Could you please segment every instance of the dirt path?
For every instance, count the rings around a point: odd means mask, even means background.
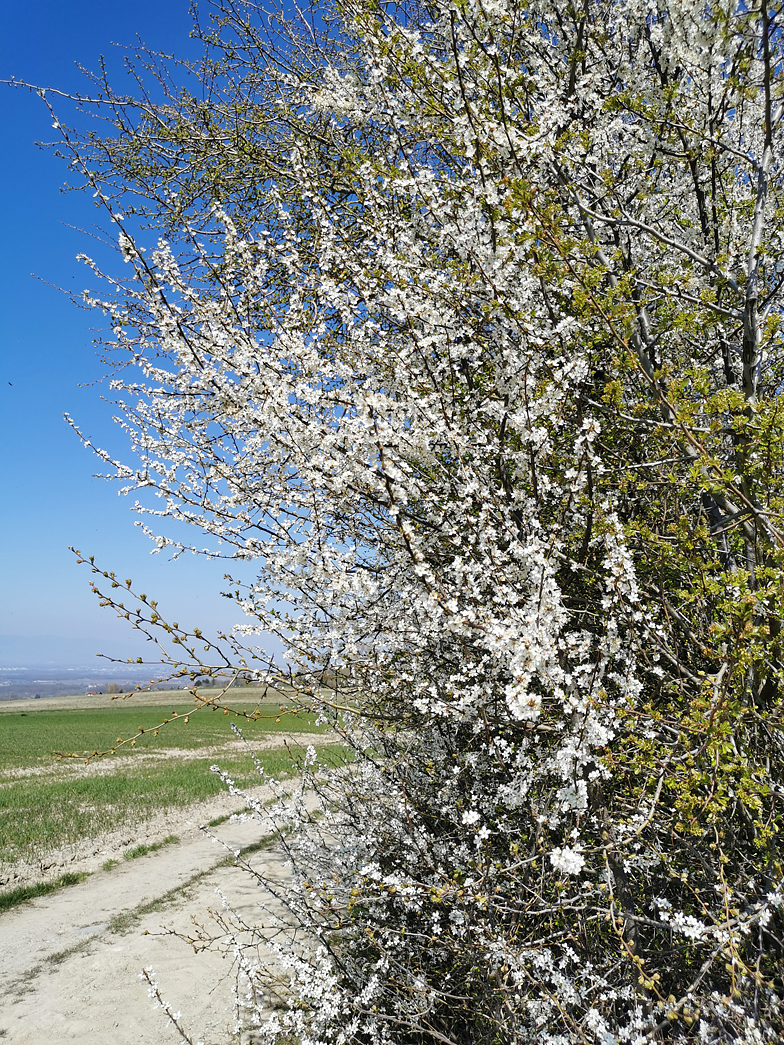
[[[0,1041],[20,1045],[58,1045],[75,1041],[83,1045],[153,1045],[178,1040],[159,1010],[155,1010],[139,974],[143,967],[153,966],[163,997],[178,1011],[194,1043],[225,1045],[237,1042],[232,997],[234,982],[230,961],[211,951],[198,954],[186,943],[164,931],[193,932],[193,920],[209,926],[210,911],[222,908],[216,887],[228,896],[235,910],[258,924],[258,887],[251,876],[237,867],[217,867],[227,850],[198,830],[197,819],[179,816],[180,843],[106,870],[95,871],[86,881],[0,915]],[[269,828],[255,820],[243,822],[229,821],[212,830],[232,850],[257,842]],[[286,876],[283,858],[273,847],[250,858],[274,877]]]

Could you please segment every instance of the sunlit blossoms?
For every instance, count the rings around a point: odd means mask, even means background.
[[[259,563],[258,579],[230,589],[253,631],[277,634],[299,674],[291,681],[343,732],[352,757],[338,770],[320,766],[310,751],[302,772],[321,802],[317,820],[304,799],[273,811],[294,866],[273,967],[258,963],[247,941],[235,949],[249,985],[248,1009],[262,1041],[289,1034],[307,1044],[773,1042],[782,1036],[782,682],[784,354],[781,350],[782,44],[780,9],[726,3],[431,3],[420,7],[348,3],[302,27],[281,17],[271,30],[255,5],[224,5],[211,45],[219,64],[198,67],[209,103],[180,94],[124,112],[114,139],[72,142],[80,167],[126,215],[134,198],[155,235],[115,215],[124,278],[89,299],[109,315],[116,348],[134,365],[113,383],[135,464],[110,462],[125,488],[159,495],[141,505],[160,548],[183,549],[154,525],[161,517],[195,525],[208,552]],[[128,588],[124,603],[103,587],[104,599],[149,633],[175,636],[181,670],[223,670],[218,644],[169,623]],[[254,666],[234,643],[233,664]]]
[[[569,847],[557,847],[550,855],[550,862],[555,869],[559,870],[571,875],[579,874],[585,865],[585,861],[580,853]]]

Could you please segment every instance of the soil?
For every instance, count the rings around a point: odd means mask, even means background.
[[[205,833],[200,826],[241,806],[241,800],[227,795],[158,817],[154,822],[115,832],[46,857],[47,867],[37,867],[36,880],[55,878],[65,870],[90,871],[86,880],[0,914],[0,1045],[58,1045],[76,1041],[83,1045],[150,1045],[181,1040],[159,1008],[155,1008],[140,974],[143,968],[153,967],[162,998],[182,1014],[181,1022],[194,1045],[232,1045],[249,1042],[248,1031],[237,1028],[233,997],[237,982],[232,960],[211,949],[199,952],[175,934],[194,935],[194,925],[215,926],[212,912],[223,910],[219,890],[250,924],[260,924],[259,887],[253,876],[237,866],[219,866],[227,853],[248,845],[269,833],[269,826],[254,818],[235,817]],[[254,854],[249,860],[273,878],[286,877],[284,856],[273,847]],[[173,833],[180,841],[137,859],[122,860],[125,847],[157,843]],[[119,865],[103,870],[105,860],[120,859]],[[253,793],[258,798],[270,797],[263,787]]]

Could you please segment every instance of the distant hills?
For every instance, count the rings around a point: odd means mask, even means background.
[[[46,636],[36,637],[0,635],[0,700],[39,695],[43,697],[59,694],[84,692],[90,689],[104,690],[111,681],[132,688],[135,684],[147,681],[157,673],[149,666],[145,668],[137,664],[115,663],[96,655],[102,653],[125,660],[139,651],[132,648],[117,648],[117,642]]]

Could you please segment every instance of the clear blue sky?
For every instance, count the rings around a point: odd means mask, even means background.
[[[78,567],[67,549],[71,544],[144,587],[173,619],[207,629],[226,628],[237,620],[237,611],[219,595],[225,566],[190,557],[174,562],[150,554],[151,545],[134,523],[129,500],[119,497],[114,486],[93,477],[100,463],[85,450],[62,418],[67,410],[96,443],[119,450],[122,446],[98,381],[104,372],[92,342],[92,328],[101,318],[76,308],[50,284],[79,291],[96,284],[75,256],[91,250],[88,239],[74,228],[87,228],[99,218],[89,195],[59,192],[67,175],[64,163],[34,143],[54,136],[49,116],[39,97],[0,86],[0,138],[4,154],[0,169],[0,634],[0,662],[13,660],[16,635],[20,659],[29,660],[30,640],[39,640],[43,660],[66,643],[72,660],[83,662],[96,652],[136,655],[138,644],[128,626],[97,606],[86,567]],[[112,43],[132,45],[137,35],[150,47],[182,55],[195,52],[187,0],[37,0],[4,0],[0,17],[0,80],[12,77],[65,90],[84,89],[86,82],[75,64],[95,69],[102,53],[118,71],[116,82],[125,90],[121,53]]]

